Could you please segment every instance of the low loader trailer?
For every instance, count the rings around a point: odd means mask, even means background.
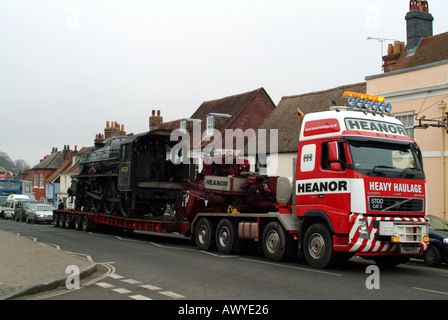
[[[429,244],[427,212],[427,192],[421,152],[415,141],[408,136],[402,123],[390,114],[390,105],[385,105],[384,98],[349,92],[345,92],[349,107],[333,107],[328,111],[312,113],[304,115],[299,111],[301,119],[299,144],[292,182],[289,178],[261,175],[250,172],[248,161],[229,155],[217,155],[205,160],[203,170],[193,179],[184,179],[177,204],[161,215],[119,216],[108,213],[79,210],[54,210],[54,222],[56,227],[73,228],[86,231],[100,225],[105,225],[127,229],[167,233],[177,233],[194,239],[198,250],[217,250],[225,255],[255,246],[270,260],[279,261],[290,255],[304,257],[311,267],[327,268],[354,255],[373,259],[378,265],[393,266],[406,261],[409,257],[423,254]]]

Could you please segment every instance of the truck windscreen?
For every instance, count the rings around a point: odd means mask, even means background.
[[[353,164],[353,169],[365,175],[380,177],[408,179],[424,179],[425,177],[417,152],[418,148],[414,143],[404,144],[399,144],[371,141],[373,140],[363,141],[349,140],[349,147]]]

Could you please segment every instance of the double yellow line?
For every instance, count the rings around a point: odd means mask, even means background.
[[[93,279],[82,284],[80,289],[83,287],[87,287],[93,284],[106,278],[110,275],[115,273],[116,270],[114,266],[110,263],[97,263],[97,265],[101,265],[103,266],[107,269],[106,273],[103,274]],[[49,293],[44,295],[40,295],[36,297],[29,298],[28,300],[42,300],[62,295],[73,292],[75,290],[65,288],[61,288],[56,291],[57,292]]]

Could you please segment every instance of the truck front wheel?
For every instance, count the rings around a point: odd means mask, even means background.
[[[268,224],[265,228],[263,232],[262,244],[263,252],[265,256],[268,260],[277,261],[281,261],[285,257],[286,247],[286,237],[285,232],[282,226],[278,222],[274,221]]]
[[[307,261],[312,267],[319,268],[323,269],[324,268],[329,267],[334,263],[335,259],[335,254],[332,247],[332,237],[330,232],[326,226],[318,223],[310,226],[307,230],[305,234],[304,241],[304,254]]]

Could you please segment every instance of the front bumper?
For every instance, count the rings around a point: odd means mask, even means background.
[[[53,222],[53,215],[35,215],[35,221],[38,222]]]
[[[349,237],[348,251],[360,255],[382,255],[386,254],[397,255],[414,255],[422,254],[428,248],[429,242],[429,224],[427,218],[423,217],[419,218],[380,216],[373,217],[355,213],[350,216],[351,225]]]

